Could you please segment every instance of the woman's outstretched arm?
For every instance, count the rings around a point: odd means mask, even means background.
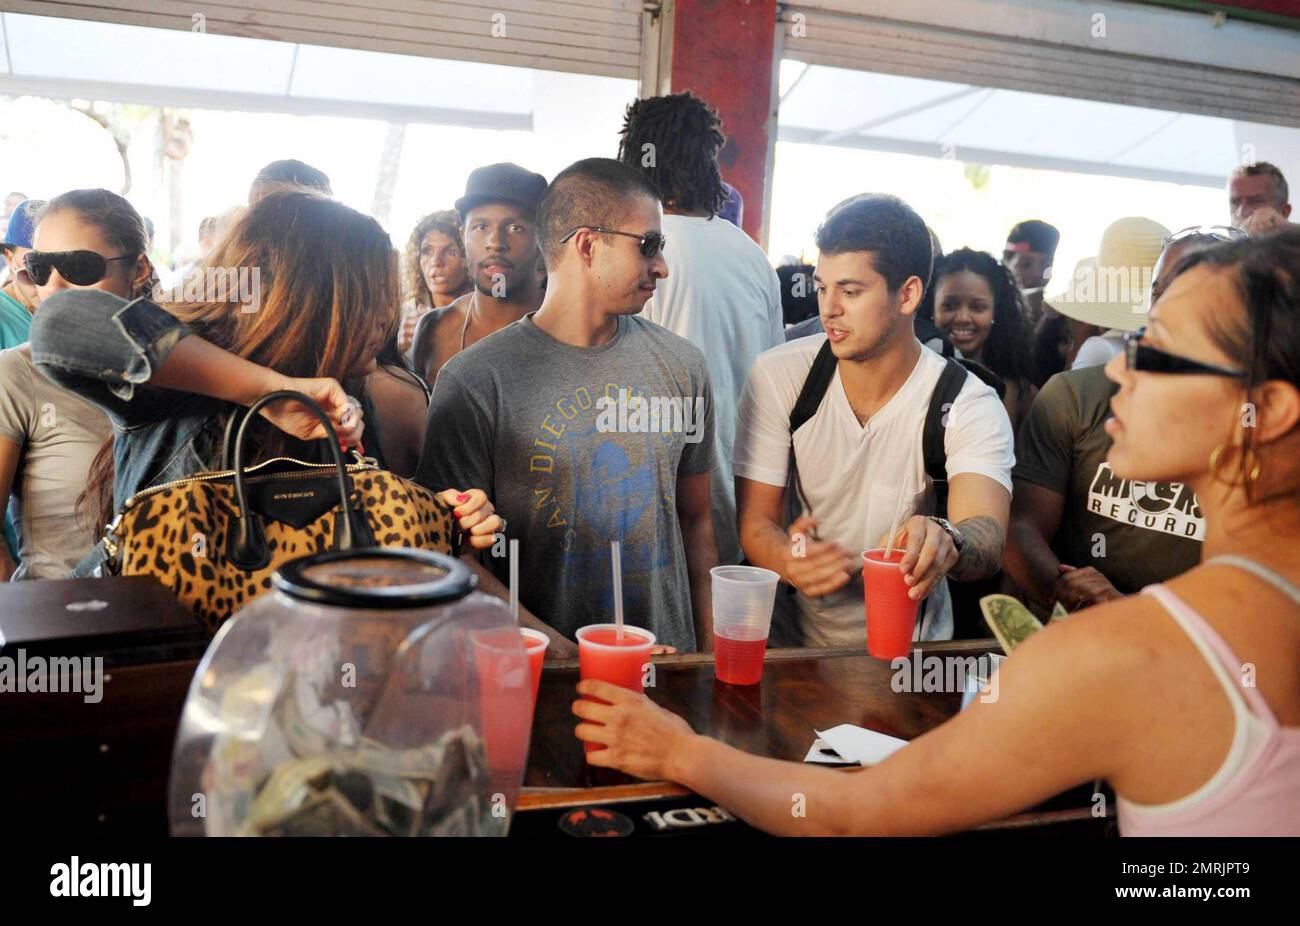
[[[363,427],[359,406],[349,400],[338,381],[326,378],[292,378],[251,362],[202,339],[164,309],[144,298],[128,302],[102,290],[66,290],[45,300],[33,322],[31,344],[34,364],[51,380],[103,408],[120,427],[133,427],[160,420],[173,411],[176,397],[167,390],[199,394],[247,406],[269,392],[285,389],[300,391],[317,401],[330,417],[344,446],[359,443]],[[302,404],[285,399],[264,408],[263,416],[300,440],[326,436],[323,426]]]
[[[582,699],[574,703],[574,713],[585,721],[576,727],[577,738],[610,746],[587,755],[590,764],[616,767],[642,778],[676,781],[715,801],[758,828],[781,835],[920,835],[956,831],[1014,813],[1081,783],[1110,776],[1121,760],[1134,720],[1115,699],[1128,697],[1127,685],[1115,677],[1134,668],[1114,656],[1102,635],[1085,618],[1050,627],[1029,640],[1001,665],[993,690],[949,721],[913,741],[875,767],[848,772],[755,756],[692,732],[685,721],[645,697],[602,682],[579,683],[578,693],[611,702],[608,706]],[[1097,610],[1125,608],[1128,603],[1118,602]]]

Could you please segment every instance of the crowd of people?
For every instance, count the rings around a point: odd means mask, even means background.
[[[1053,621],[1002,666],[998,702],[976,705],[874,768],[852,776],[752,756],[700,737],[650,700],[594,681],[580,685],[578,738],[607,745],[587,761],[681,782],[773,832],[934,832],[962,828],[1099,777],[1116,787],[1124,832],[1300,832],[1300,354],[1300,242],[1283,173],[1263,161],[1236,169],[1229,181],[1228,219],[1174,232],[1145,216],[1118,217],[1068,279],[1052,273],[1059,230],[1037,218],[1014,226],[1001,254],[943,247],[905,199],[885,193],[855,194],[832,208],[816,231],[817,263],[774,266],[738,225],[743,202],[721,177],[722,124],[705,101],[686,93],[640,100],[628,107],[615,158],[587,157],[549,179],[511,162],[474,169],[459,200],[420,219],[401,255],[376,220],[333,200],[327,175],[299,161],[274,161],[255,177],[243,208],[203,221],[204,255],[167,291],[149,260],[149,227],[127,200],[103,189],[72,189],[46,201],[7,197],[0,330],[0,494],[10,499],[0,576],[18,581],[104,574],[103,527],[141,489],[220,467],[223,433],[233,411],[279,389],[303,392],[327,411],[342,442],[454,502],[467,558],[488,592],[504,596],[505,560],[489,551],[498,535],[520,540],[520,619],[550,637],[549,657],[575,656],[577,628],[609,619],[613,593],[609,541],[621,541],[624,609],[669,652],[713,649],[709,568],[744,561],[781,576],[772,645],[864,646],[862,551],[893,540],[919,611],[916,640],[982,636],[978,596],[1007,590],[1046,618],[1056,603],[1087,617]],[[322,460],[323,426],[291,398],[266,405],[252,456]],[[212,269],[256,272],[256,306],[206,291],[200,281]],[[807,816],[790,815],[790,794],[808,795]]]

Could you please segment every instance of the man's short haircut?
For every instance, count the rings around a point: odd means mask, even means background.
[[[930,279],[933,260],[931,234],[925,223],[913,209],[898,197],[886,194],[860,194],[838,204],[829,212],[816,232],[815,243],[821,253],[831,255],[860,251],[872,252],[874,269],[884,277],[890,291],[895,293],[910,276],[918,277],[924,287]]]
[[[610,158],[587,158],[576,162],[563,170],[554,178],[538,206],[537,219],[539,243],[548,270],[555,270],[563,247],[559,241],[569,232],[578,227],[600,226],[616,228],[628,211],[633,198],[639,196],[659,202],[659,192],[653,181],[639,170]],[[646,229],[624,229],[641,233]]]
[[[1053,262],[1060,238],[1060,231],[1047,222],[1031,218],[1016,224],[1007,235],[1007,244],[1027,244],[1030,250],[1045,255],[1049,264]]]
[[[1289,188],[1286,180],[1280,169],[1272,163],[1264,161],[1261,161],[1238,166],[1232,173],[1232,178],[1244,176],[1257,176],[1264,175],[1271,176],[1274,180],[1274,186],[1278,197],[1277,204],[1281,206],[1289,202]]]
[[[253,181],[254,185],[266,183],[289,184],[319,191],[328,195],[332,195],[329,177],[322,171],[297,159],[285,159],[271,162],[260,170]]]

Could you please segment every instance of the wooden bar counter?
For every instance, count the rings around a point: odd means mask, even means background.
[[[910,740],[941,724],[960,710],[960,693],[894,692],[890,683],[894,672],[888,661],[872,658],[860,649],[807,649],[770,649],[760,685],[734,686],[716,681],[712,654],[690,654],[655,657],[655,685],[648,692],[654,701],[682,716],[697,731],[752,754],[801,762],[816,738],[815,731],[847,723]],[[518,806],[523,812],[683,797],[691,792],[668,782],[642,782],[618,772],[586,765],[582,744],[572,732],[579,721],[571,712],[578,675],[577,659],[548,662],[542,676],[523,791]],[[1112,830],[1111,819],[1092,816],[1091,786],[1074,790],[1028,812],[977,829],[985,830],[1060,831],[1101,835]],[[995,640],[918,643],[925,654],[967,657],[1001,651]]]
[[[195,620],[150,579],[130,578],[20,584],[0,590],[0,653],[102,656],[105,672],[102,702],[77,693],[5,693],[0,706],[0,792],[7,800],[7,825],[40,826],[67,833],[159,837],[167,833],[166,794],[171,752],[181,708],[206,639]],[[816,730],[849,723],[910,740],[955,715],[962,697],[955,693],[901,693],[891,690],[891,665],[855,649],[771,649],[760,685],[733,686],[716,682],[711,653],[656,657],[652,699],[684,717],[695,730],[757,755],[801,762],[814,741]],[[527,768],[511,835],[559,835],[554,819],[594,805],[619,804],[625,825],[644,831],[644,820],[695,814],[705,799],[669,782],[639,782],[618,772],[587,766],[571,709],[578,677],[577,660],[548,662],[542,676]],[[1091,786],[984,829],[1079,833],[1111,831],[1110,819],[1091,817]],[[994,640],[919,644],[925,654],[976,656],[998,650]],[[733,819],[728,827],[705,828],[725,832],[754,831]]]

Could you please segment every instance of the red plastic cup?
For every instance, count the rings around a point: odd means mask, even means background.
[[[576,633],[579,650],[580,679],[584,680],[593,679],[604,681],[640,693],[644,691],[643,678],[646,664],[650,663],[650,653],[655,641],[654,634],[645,629],[624,625],[622,642],[617,639],[617,628],[615,624],[596,624],[580,628]],[[601,745],[584,743],[585,751],[589,752],[606,748]],[[595,698],[590,699],[599,703],[607,703]]]
[[[920,602],[909,597],[910,587],[904,582],[904,574],[899,566],[904,552],[896,549],[886,557],[886,550],[877,548],[863,553],[863,569],[868,653],[876,658],[891,659],[905,656],[909,653],[915,630],[916,617]]]
[[[532,685],[532,695],[534,707],[537,699],[545,654],[550,639],[542,632],[527,628],[520,628],[519,631],[523,639],[524,648],[529,661]]]

